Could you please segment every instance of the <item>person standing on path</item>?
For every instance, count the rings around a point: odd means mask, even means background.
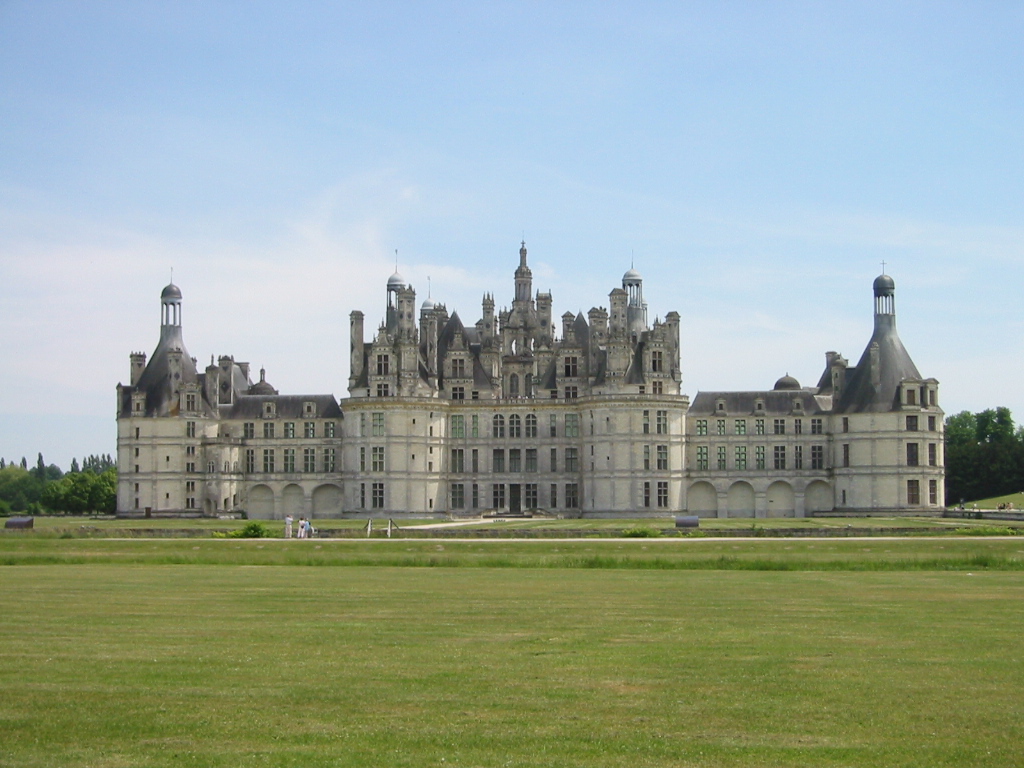
[[[284,520],[285,524],[284,533],[284,537],[288,539],[292,538],[292,532],[293,518],[291,514],[287,514]]]

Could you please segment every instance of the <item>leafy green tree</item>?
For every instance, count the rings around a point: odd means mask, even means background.
[[[1003,406],[973,414],[965,411],[947,418],[945,438],[946,497],[951,504],[999,496],[1024,490],[1024,431],[1015,428],[1010,410]]]

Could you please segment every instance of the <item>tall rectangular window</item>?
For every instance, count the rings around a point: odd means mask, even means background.
[[[462,358],[455,358],[451,360],[451,374],[453,378],[464,378],[466,375],[466,361]]]
[[[652,372],[662,372],[664,369],[664,363],[663,352],[659,350],[654,350],[651,354],[651,368]]]
[[[668,434],[668,423],[667,410],[658,410],[656,413],[656,434]]]
[[[305,438],[315,438],[315,422],[310,421],[304,423],[304,434]]]
[[[565,437],[579,437],[579,414],[565,414]]]
[[[803,469],[803,447],[798,445],[799,446],[794,446],[793,453],[793,468],[799,470]]]
[[[575,385],[569,385],[564,388],[564,398],[568,400],[577,399],[578,397],[578,387]]]
[[[385,425],[385,413],[381,412],[373,412],[371,415],[371,428],[373,436],[385,436],[386,432]]]
[[[726,435],[726,419],[717,419],[716,424],[717,433],[720,437]]]
[[[849,418],[844,416],[842,419],[842,430],[845,434],[849,432]]]
[[[727,449],[724,445],[717,448],[717,470],[725,470],[727,467]]]
[[[575,356],[568,356],[564,358],[564,376],[568,378],[574,378],[578,376],[578,358]]]
[[[786,433],[786,428],[785,419],[778,418],[774,419],[773,428],[773,433],[776,435],[782,435]]]
[[[473,483],[471,487],[471,507],[474,509],[478,509],[480,505],[479,492],[479,486],[477,483]]]
[[[843,467],[850,467],[850,444],[842,444],[843,462]]]
[[[709,452],[708,446],[697,446],[697,470],[704,471],[709,469],[708,451]]]
[[[802,434],[802,418],[794,418],[794,434],[798,435]]]
[[[777,470],[781,470],[786,469],[786,446],[774,446],[773,454],[774,462],[774,468]]]
[[[464,449],[459,448],[457,449],[451,449],[451,472],[456,473],[464,473],[465,469],[464,454]]]
[[[263,434],[264,438],[275,438],[275,426],[274,422],[267,421],[263,423]]]
[[[324,422],[324,438],[335,438],[335,422],[331,421]]]
[[[918,415],[907,415],[906,418],[906,431],[918,431]]]
[[[505,506],[505,484],[494,484],[492,487],[492,507],[496,509],[503,509]]]
[[[575,448],[565,448],[565,472],[575,472],[579,471],[578,458],[578,450]]]
[[[255,436],[255,426],[254,422],[245,422],[243,425],[243,438],[248,439],[253,439]]]
[[[746,419],[736,419],[734,422],[735,435],[746,435],[747,431],[746,426]]]
[[[668,491],[668,481],[658,481],[657,486],[657,504],[659,508],[664,508],[668,507],[669,498]]]
[[[929,503],[932,505],[938,505],[937,481],[933,479],[929,481]]]
[[[747,466],[747,446],[736,446],[735,451],[735,468],[738,470],[746,470]]]
[[[283,452],[283,471],[287,473],[295,473],[295,448],[285,448]]]
[[[499,414],[495,414],[492,418],[492,438],[505,438],[505,419],[503,415]]]
[[[471,451],[471,470],[474,474],[479,472],[479,450],[474,447]]]
[[[579,498],[578,483],[567,483],[565,486],[565,506],[572,509],[579,508]]]
[[[464,492],[465,490],[463,483],[453,483],[451,486],[451,505],[452,509],[463,509],[465,504]]]
[[[933,443],[928,443],[928,460],[929,466],[937,466],[937,444]]]
[[[517,448],[509,449],[509,472],[514,473],[522,472],[521,459],[521,450]]]
[[[907,481],[907,504],[910,506],[918,506],[921,504],[920,495],[920,480],[912,479]]]
[[[462,415],[452,415],[450,418],[450,437],[458,439],[465,437],[465,417]]]
[[[371,471],[376,472],[385,472],[385,448],[382,446],[376,446],[371,448]]]
[[[479,415],[472,415],[471,420],[471,437],[475,438],[479,437]]]
[[[549,414],[549,437],[557,437],[557,418],[556,414]]]
[[[505,470],[505,456],[504,449],[492,449],[492,472],[497,473],[503,473]]]
[[[372,507],[375,509],[383,509],[385,506],[385,494],[384,483],[380,482],[372,483]]]
[[[651,445],[643,445],[643,470],[651,470]]]
[[[525,418],[525,434],[526,438],[538,438],[538,425],[537,416],[534,414],[528,414]]]
[[[558,505],[558,488],[557,484],[552,483],[550,486],[550,506],[555,509]]]
[[[642,434],[650,434],[650,411],[644,410],[642,413]],[[706,429],[706,420],[705,422],[705,431]]]
[[[755,420],[755,435],[765,435],[765,419],[759,418]]]
[[[528,509],[535,509],[539,506],[538,501],[538,485],[535,483],[528,483],[523,486],[524,496],[524,506]]]
[[[919,445],[916,443],[907,443],[906,448],[907,466],[919,466]]]
[[[328,473],[334,472],[336,468],[336,456],[334,447],[323,449],[322,462],[323,472]]]
[[[811,418],[811,435],[818,435],[823,434],[823,418]]]
[[[928,431],[936,431],[936,416],[928,416]]]
[[[359,451],[359,457],[360,471],[365,473],[366,469],[366,446],[360,446]]]
[[[765,450],[765,446],[755,446],[755,468],[759,470],[764,470],[766,467]]]
[[[285,438],[295,438],[295,422],[284,422],[283,429],[283,433]]]
[[[708,433],[708,420],[704,419],[698,419],[696,422],[696,436],[706,436]]]
[[[195,433],[196,421],[186,421],[186,437],[193,438],[195,437]]]
[[[389,355],[385,354],[378,354],[376,357],[376,375],[389,375],[390,370],[389,361]]]
[[[557,448],[550,448],[550,470],[552,473],[557,471]]]
[[[666,445],[657,445],[657,470],[669,470],[668,446]]]
[[[643,483],[643,496],[642,503],[645,508],[649,508],[651,505],[651,484],[648,480]]]
[[[274,472],[275,470],[275,451],[272,449],[263,449],[263,471],[267,473]]]
[[[820,470],[824,469],[824,447],[820,445],[811,445],[811,470]]]
[[[315,472],[315,448],[303,448],[303,471],[307,473],[311,473]]]
[[[525,472],[530,473],[536,473],[538,470],[538,464],[537,449],[533,448],[534,449],[526,449],[525,454]]]
[[[245,473],[253,473],[256,471],[255,467],[256,463],[255,456],[255,449],[246,449],[245,456]]]

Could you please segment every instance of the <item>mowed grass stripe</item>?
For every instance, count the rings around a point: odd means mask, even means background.
[[[521,540],[517,541],[335,540],[291,541],[280,540],[182,539],[58,539],[7,536],[0,539],[0,565],[87,564],[259,565],[351,567],[589,569],[809,571],[844,571],[985,570],[1024,571],[1024,541],[1011,537],[946,537],[846,540],[756,540]]]
[[[761,766],[1007,766],[1024,761],[1020,692],[1024,681],[1024,583],[1018,573],[891,572],[880,573],[507,569],[461,569],[150,566],[98,564],[3,568],[0,595],[0,766],[152,766]]]

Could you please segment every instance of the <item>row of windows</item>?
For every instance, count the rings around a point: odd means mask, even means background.
[[[263,438],[276,438],[276,422],[270,421],[263,421]],[[296,438],[296,422],[283,422],[282,437],[287,438]],[[308,421],[303,423],[303,438],[316,438],[316,422]],[[254,422],[244,422],[243,427],[243,438],[250,439],[256,438],[256,426]],[[323,422],[323,438],[334,438],[336,434],[336,425],[334,421]]]
[[[784,418],[777,418],[771,421],[772,434],[779,435],[787,435],[788,420]],[[748,435],[747,419],[738,418],[733,420],[733,435]],[[814,417],[810,421],[810,434],[815,435],[824,434],[822,418]],[[727,434],[727,418],[713,419],[715,434],[722,436]],[[696,424],[696,435],[705,436],[709,434],[709,419],[697,419]],[[753,423],[754,435],[766,435],[766,418],[756,418]],[[792,418],[792,434],[801,435],[804,430],[804,418]]]
[[[502,483],[491,484],[491,508],[504,509],[513,493],[518,493],[520,506],[524,509],[537,509],[541,502],[539,484],[529,483],[518,485],[516,491],[513,486]],[[462,483],[452,483],[449,490],[450,504],[452,509],[464,509],[469,504],[470,508],[477,509],[481,507],[481,485],[474,483],[469,486],[469,498],[467,499],[467,485]],[[367,500],[367,483],[360,483],[359,502],[361,508],[366,508],[368,500],[372,509],[385,509],[385,484],[381,482],[369,483],[370,498]],[[577,483],[566,483],[563,490],[564,508],[579,508],[579,487]],[[559,489],[558,484],[550,484],[548,494],[547,503],[550,508],[558,507]],[[659,506],[667,506],[667,483],[659,483],[659,501],[661,497],[660,485],[665,485],[665,504]]]
[[[259,471],[270,473],[277,471],[277,449],[267,448],[262,450],[262,469],[258,470],[256,449],[245,449],[245,473],[253,473]],[[285,473],[297,473],[297,449],[291,448],[284,448],[282,452],[281,471]],[[302,461],[301,471],[305,473],[317,473],[316,448],[303,448],[301,456]],[[325,448],[320,451],[321,458],[319,472],[336,472],[336,454],[334,448]]]
[[[792,452],[788,451],[788,446],[778,445],[773,447],[772,456],[772,467],[776,470],[794,469],[801,470],[805,468],[805,457],[804,446],[791,446]],[[824,445],[812,445],[810,448],[808,469],[819,470],[824,469]],[[733,469],[745,471],[748,467],[748,446],[734,446],[733,455]],[[696,457],[696,470],[705,471],[711,469],[711,454],[709,446],[697,446]],[[755,446],[753,454],[753,470],[767,470],[767,455],[765,446]],[[728,470],[728,447],[718,445],[715,454],[715,470]]]
[[[907,504],[910,506],[917,506],[921,504],[921,490],[920,481],[916,479],[907,480]],[[938,481],[933,479],[928,481],[929,505],[938,505]]]
[[[919,431],[919,415],[906,415],[906,431]],[[930,414],[927,418],[928,431],[936,432],[937,424],[936,416]]]

